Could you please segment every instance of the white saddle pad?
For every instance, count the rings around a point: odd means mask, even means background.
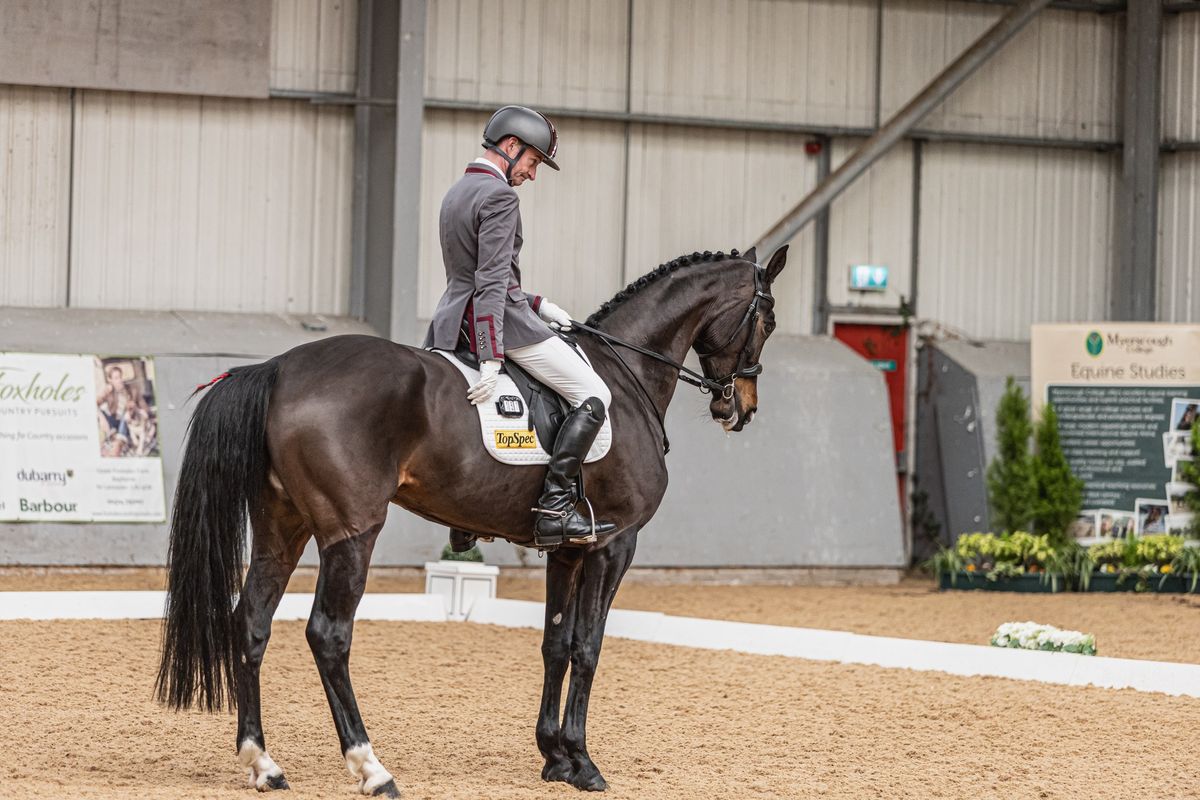
[[[502,372],[492,399],[473,407],[478,411],[484,449],[497,460],[505,464],[520,465],[547,464],[551,458],[543,448],[529,421],[529,410],[512,379]],[[612,436],[610,420],[607,416],[584,462],[591,463],[604,457],[610,449]],[[433,350],[459,369],[466,381],[463,393],[463,402],[469,405],[464,390],[479,381],[480,373],[464,364],[451,353],[443,350]],[[497,408],[503,398],[517,398],[523,414],[513,417],[502,416]]]

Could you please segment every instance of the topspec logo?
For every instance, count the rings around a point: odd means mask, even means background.
[[[1097,331],[1091,331],[1086,338],[1086,347],[1087,351],[1092,357],[1096,357],[1100,355],[1104,346],[1104,341],[1102,335]]]
[[[61,472],[51,471],[42,472],[31,469],[20,469],[16,475],[17,482],[34,483],[56,486],[66,486],[68,479],[73,478],[75,472],[70,469]]]

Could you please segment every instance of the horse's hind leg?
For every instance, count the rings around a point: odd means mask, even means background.
[[[365,588],[370,557],[382,522],[368,531],[353,538],[337,542],[323,549],[315,599],[307,630],[307,635],[327,697],[348,769],[359,781],[359,789],[363,794],[398,798],[400,794],[392,777],[375,756],[358,709],[351,683],[348,667],[355,611]]]
[[[282,771],[267,752],[261,723],[260,668],[270,635],[272,618],[309,537],[295,511],[268,488],[269,495],[252,517],[253,539],[250,565],[235,614],[239,627],[237,658],[235,662],[238,716],[238,760],[249,772],[250,783],[260,791],[289,788]]]

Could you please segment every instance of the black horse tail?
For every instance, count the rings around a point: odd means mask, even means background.
[[[279,367],[277,358],[263,363],[233,369],[215,381],[197,406],[189,424],[189,435],[177,484],[170,530],[167,608],[164,623],[162,654],[156,685],[157,699],[177,710],[197,705],[210,712],[236,706],[235,663],[236,624],[232,599],[241,589],[247,510],[256,502],[267,475],[266,417],[269,399]]]

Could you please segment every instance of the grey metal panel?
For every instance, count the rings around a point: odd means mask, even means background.
[[[336,92],[353,92],[356,86],[356,40],[358,0],[272,0],[271,12],[270,85],[271,90],[286,90]]]
[[[900,145],[883,157],[832,203],[830,213],[829,271],[827,289],[830,303],[837,306],[899,307],[901,296],[910,294],[913,228],[912,223],[912,200],[913,162],[911,145]],[[854,264],[887,265],[890,269],[888,289],[884,292],[853,292],[849,290],[849,267]],[[833,162],[836,167],[862,142],[838,139],[833,141]]]
[[[1200,215],[1200,151],[1163,154],[1161,161],[1161,178],[1159,186],[1160,230],[1157,310],[1159,321],[1180,322],[1200,322]]]
[[[617,123],[572,120],[557,122],[561,137],[558,159],[562,172],[540,169],[537,179],[518,188],[525,236],[520,262],[525,289],[545,295],[577,317],[582,319],[624,285],[620,247],[624,185],[623,127]],[[462,174],[468,162],[482,153],[481,134],[488,115],[474,112],[431,111],[426,113],[422,144],[421,251],[420,316],[428,320],[445,286],[438,232],[438,215],[443,195]],[[647,259],[641,263],[641,273],[658,263]]]
[[[70,92],[65,90],[0,85],[0,305],[59,306],[67,303],[71,127]]]
[[[917,393],[918,417],[915,485],[928,494],[929,509],[940,525],[941,543],[950,544],[959,534],[989,530],[990,520],[985,472],[995,452],[995,414],[1010,375],[1027,394],[1029,390],[1030,363],[1028,342],[974,342],[946,341],[926,344],[921,350],[919,383]],[[924,549],[929,550],[931,543],[924,542]]]
[[[0,0],[0,82],[116,90],[265,98],[268,93],[271,0],[95,0],[84,4],[75,0]]]
[[[756,0],[635,0],[633,20],[633,55],[631,71],[631,111],[640,112],[851,126],[871,126],[874,120],[875,74],[873,59],[877,14],[877,0],[799,0],[795,2]]]
[[[1165,140],[1200,141],[1200,14],[1175,14],[1166,16],[1163,22],[1163,48],[1162,135]]]
[[[83,307],[346,313],[350,264],[349,224],[353,141],[352,112],[345,108],[316,107],[304,102],[285,100],[253,101],[83,91],[77,101],[71,285],[71,305]]]
[[[694,129],[657,125],[631,125],[625,278],[633,279],[660,263],[692,251],[747,249],[755,236],[776,218],[780,209],[796,204],[816,183],[817,159],[803,152],[804,137],[786,134],[715,129]],[[776,315],[781,333],[808,333],[812,327],[812,229],[801,232],[792,242],[787,267],[773,288],[777,300]],[[758,254],[764,263],[771,254]]]
[[[924,147],[922,176],[919,292],[921,317],[949,327],[971,338],[1025,339],[1033,322],[1104,319],[1108,309],[1107,278],[1113,253],[1112,237],[1117,160],[1112,154],[991,146],[930,143]]]
[[[488,102],[500,105],[515,102],[536,106],[614,110],[626,109],[627,0],[511,0],[500,5],[489,0],[431,0],[428,7],[426,95],[432,98]]]
[[[922,123],[922,128],[947,131],[1106,140],[1120,137],[1116,88],[1119,84],[1120,15],[1083,14],[1069,11],[1046,10]],[[884,3],[882,89],[883,117],[888,116],[902,105],[1006,11],[1007,7],[937,0],[910,0],[900,3]]]

